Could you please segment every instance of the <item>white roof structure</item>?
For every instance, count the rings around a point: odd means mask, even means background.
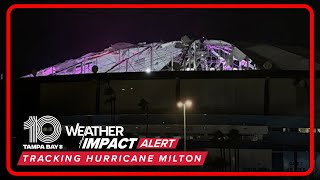
[[[269,45],[265,44],[254,44],[256,45],[249,46],[243,49],[246,52],[251,52],[247,54],[249,54],[254,53],[265,59],[266,59],[274,64],[278,68],[282,70],[292,70],[309,71],[310,59],[301,55],[297,55],[299,54],[294,51],[298,51],[296,50],[291,52],[284,49]],[[316,62],[314,62],[314,69],[316,70],[320,70],[320,64]],[[315,57],[315,60],[317,60],[317,57]],[[288,47],[285,49],[289,49]],[[291,53],[294,52],[296,53]]]
[[[218,71],[241,70],[256,70],[257,68],[256,64],[246,55],[240,50],[232,44],[221,40],[208,40],[206,39],[190,40],[187,36],[183,36],[180,41],[163,42],[149,43],[151,44],[143,43],[136,44],[124,43],[117,43],[100,52],[93,53],[89,53],[76,59],[71,59],[47,68],[37,71],[34,75],[39,76],[67,75],[82,74],[88,74],[92,73],[92,66],[98,66],[98,73],[113,73],[155,71]],[[31,77],[34,76],[30,74],[22,77]]]

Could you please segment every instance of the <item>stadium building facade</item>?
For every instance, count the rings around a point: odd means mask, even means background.
[[[177,107],[177,102],[187,99],[192,100],[192,106],[187,111],[187,149],[208,149],[209,155],[205,170],[222,171],[304,171],[308,169],[309,163],[309,62],[308,58],[271,45],[243,44],[236,45],[220,40],[211,40],[203,39],[192,40],[185,36],[178,41],[153,43],[140,43],[135,45],[128,43],[118,43],[100,52],[87,54],[79,58],[66,61],[32,73],[15,81],[13,85],[16,96],[13,100],[14,107],[13,112],[18,112],[13,117],[17,126],[31,113],[42,115],[48,114],[56,116],[64,126],[79,123],[83,124],[104,125],[115,124],[124,126],[129,136],[142,137],[176,137],[183,138],[183,117],[182,110]],[[319,93],[315,93],[315,132],[316,162],[315,174],[319,174],[319,145],[320,125],[319,116],[320,108],[319,104],[320,98]],[[319,92],[319,74],[316,70],[315,92]],[[21,136],[21,131],[13,128],[13,138]],[[220,160],[224,160],[221,166],[209,166]],[[319,70],[319,64],[315,63],[315,69]],[[19,109],[25,109],[25,113],[21,113]],[[73,141],[68,141],[71,149]]]

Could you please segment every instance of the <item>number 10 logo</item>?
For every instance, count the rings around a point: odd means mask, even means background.
[[[60,123],[55,117],[46,115],[48,116],[42,116],[41,118],[37,119],[37,116],[29,116],[29,118],[28,120],[24,122],[24,130],[29,129],[29,143],[37,143],[37,139],[38,140],[44,143],[51,143],[56,141],[59,137],[61,133],[61,125]],[[42,129],[45,124],[49,124],[53,126],[53,132],[49,135],[47,135],[43,133]]]

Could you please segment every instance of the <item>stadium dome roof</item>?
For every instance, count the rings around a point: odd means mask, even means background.
[[[118,43],[114,44],[100,52],[86,54],[76,59],[71,59],[47,68],[37,71],[36,76],[68,75],[81,74],[87,74],[92,73],[92,66],[98,66],[98,73],[113,73],[155,71],[219,71],[242,70],[254,70],[258,69],[257,65],[245,54],[239,49],[232,44],[221,40],[210,40],[204,39],[190,40],[187,36],[183,36],[180,41],[145,43],[132,44],[128,43]],[[23,77],[31,77],[34,75],[30,74]]]
[[[136,44],[122,42],[114,44],[100,52],[90,53],[84,55],[76,59],[71,59],[36,72],[22,77],[43,76],[87,74],[93,73],[93,69],[98,69],[97,73],[112,73],[135,72],[170,71],[223,71],[246,70],[257,70],[261,69],[266,70],[274,69],[283,70],[309,70],[309,58],[299,55],[271,45],[246,43],[237,45],[241,47],[241,50],[233,44],[227,42],[222,40],[209,40],[204,38],[193,40],[184,35],[180,41],[146,43],[144,42]],[[320,70],[320,64],[315,63],[315,69]]]

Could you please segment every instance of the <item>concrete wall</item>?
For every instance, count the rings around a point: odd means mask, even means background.
[[[138,105],[139,101],[143,98],[150,103],[149,108],[150,112],[157,113],[155,112],[167,113],[171,113],[176,111],[176,91],[175,80],[115,80],[110,82],[110,86],[114,89],[116,96],[116,112],[121,113],[143,113],[143,112]],[[110,112],[110,103],[105,103],[107,97],[103,94],[107,83],[102,83],[101,88],[100,95],[101,99],[100,104],[100,112]]]
[[[55,114],[59,115],[64,114],[72,115],[83,114],[91,114],[95,112],[95,99],[96,87],[94,82],[67,82],[65,83],[44,83],[40,85],[40,107],[43,114]]]
[[[149,103],[149,109],[150,113],[181,113],[181,109],[177,109],[176,100],[179,96],[192,99],[193,103],[193,107],[187,110],[188,113],[217,114],[251,114],[264,115],[264,85],[265,79],[260,79],[189,79],[180,81],[180,93],[176,93],[176,80],[114,80],[109,83],[114,90],[116,95],[116,112],[120,114],[135,113],[144,113],[139,108],[138,104],[141,98],[146,99]],[[96,114],[96,94],[94,82],[67,82],[63,83],[41,83],[40,104],[42,112],[54,112],[60,115],[73,114]],[[309,112],[308,93],[308,89],[295,86],[293,79],[270,79],[269,112],[270,115],[292,115],[307,116]],[[110,103],[106,103],[106,96],[103,94],[107,83],[101,83],[100,94],[100,106],[99,110],[102,114],[110,112]],[[316,105],[315,110],[319,109],[319,95],[316,95]],[[320,90],[319,87],[315,88]]]
[[[203,113],[213,112],[211,113],[242,114],[263,114],[264,88],[264,79],[210,79],[204,80],[192,79],[190,80],[181,80],[181,96],[191,98],[194,102],[194,109],[195,109]]]

